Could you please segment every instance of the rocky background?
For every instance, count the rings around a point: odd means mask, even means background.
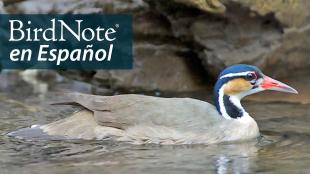
[[[133,70],[67,70],[57,71],[63,76],[92,84],[96,86],[132,92],[147,91],[170,91],[174,92],[202,90],[212,86],[219,73],[228,66],[239,63],[252,64],[260,68],[266,75],[280,79],[295,74],[308,72],[310,63],[310,1],[306,0],[52,0],[30,0],[26,1],[18,0],[3,0],[1,13],[24,14],[133,14],[133,32],[134,37],[133,50],[134,57]]]

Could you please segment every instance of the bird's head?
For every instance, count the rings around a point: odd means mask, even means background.
[[[245,96],[266,90],[274,90],[283,92],[294,93],[298,93],[295,89],[285,84],[271,78],[263,74],[257,67],[250,65],[241,64],[237,64],[229,67],[222,71],[215,86],[214,98],[218,110],[220,114],[224,117],[228,119],[233,118],[240,118],[246,113],[241,106],[240,101]]]

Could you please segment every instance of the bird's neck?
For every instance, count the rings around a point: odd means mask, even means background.
[[[240,101],[242,97],[243,96],[233,95],[228,95],[224,94],[223,89],[223,87],[216,90],[215,91],[214,98],[218,112],[225,118],[228,119],[238,119],[248,115],[248,114],[243,108]]]

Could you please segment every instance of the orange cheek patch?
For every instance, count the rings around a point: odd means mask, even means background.
[[[234,79],[230,81],[224,85],[224,91],[223,89],[224,94],[229,95],[234,95],[241,92],[250,90],[252,87],[252,85],[244,79],[242,78],[236,78],[238,79]]]

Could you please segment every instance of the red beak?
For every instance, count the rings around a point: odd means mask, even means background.
[[[295,94],[299,93],[293,88],[283,83],[271,78],[267,76],[265,76],[265,80],[258,86],[260,86],[266,89],[267,90],[274,90],[283,92],[292,93],[297,93]]]

